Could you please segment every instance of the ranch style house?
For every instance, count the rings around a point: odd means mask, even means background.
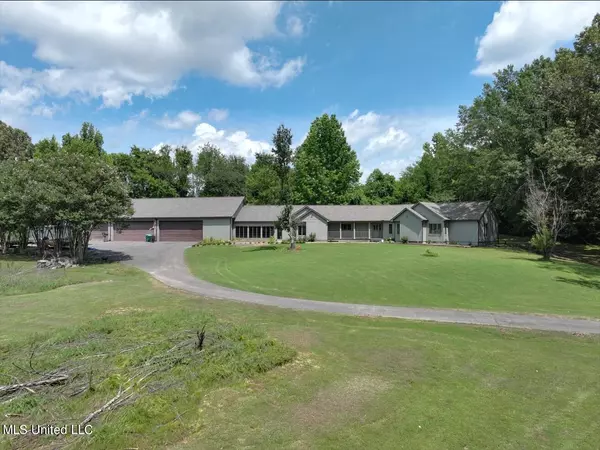
[[[415,243],[448,243],[477,246],[495,242],[498,237],[497,219],[488,201],[475,202],[451,202],[443,203],[421,202],[413,204],[383,205],[295,205],[293,212],[299,222],[297,233],[298,238],[307,238],[314,233],[315,241],[378,241],[390,239]],[[255,241],[267,241],[272,235],[279,239],[288,239],[287,233],[274,226],[283,207],[276,205],[246,205],[243,197],[190,197],[184,198],[133,199],[134,212],[129,221],[122,225],[105,224],[92,232],[92,240],[131,241],[144,241],[146,234],[153,233],[155,241],[182,241],[197,242],[209,237],[226,240]]]

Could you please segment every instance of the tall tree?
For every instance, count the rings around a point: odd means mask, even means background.
[[[334,115],[323,114],[312,122],[308,135],[297,151],[295,159],[295,194],[297,202],[303,204],[347,204],[352,191],[357,185],[361,175],[359,162],[356,153],[348,144],[341,124]]]
[[[380,169],[375,169],[369,176],[364,186],[364,192],[370,203],[377,204],[391,204],[396,202],[396,192],[397,191],[396,180],[394,176],[388,173],[384,174]]]
[[[63,150],[70,153],[76,153],[85,154],[93,156],[100,156],[105,154],[103,147],[104,140],[102,133],[98,130],[89,122],[84,122],[82,125],[79,133],[74,135],[67,133],[62,137],[62,142]]]
[[[249,204],[267,205],[280,203],[280,179],[275,166],[275,159],[273,154],[269,153],[255,153],[255,161],[250,168],[246,180],[246,199]]]
[[[277,219],[277,228],[287,231],[290,238],[290,249],[295,249],[296,245],[296,238],[298,223],[293,214],[293,209],[290,180],[291,166],[293,158],[292,141],[292,131],[281,124],[272,138],[273,147],[271,151],[273,155],[274,167],[279,179],[279,204],[283,206],[281,211]]]
[[[243,196],[245,192],[246,176],[248,172],[248,167],[243,157],[232,155],[227,156],[223,154],[219,148],[207,142],[200,150],[198,154],[194,171],[194,190],[198,196]]]
[[[33,146],[30,136],[24,131],[17,128],[14,128],[5,123],[0,120],[0,161],[10,159],[14,160],[17,159],[21,160],[33,157]]]

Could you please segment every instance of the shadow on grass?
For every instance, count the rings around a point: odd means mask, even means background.
[[[274,245],[267,245],[265,246],[259,246],[244,250],[242,251],[245,252],[250,252],[265,251],[269,251],[278,250],[278,247]]]
[[[593,289],[600,290],[600,281],[581,279],[574,279],[562,277],[555,278],[556,281],[570,284],[588,288]]]
[[[538,258],[512,257],[512,259],[528,261],[536,265],[541,268],[567,274],[571,274],[590,279],[593,278],[600,281],[600,269],[596,266],[575,261],[545,260]]]

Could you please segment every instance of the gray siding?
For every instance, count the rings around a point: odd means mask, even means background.
[[[428,219],[428,224],[441,224],[441,234],[437,235],[431,235],[428,231],[426,239],[432,242],[442,242],[446,241],[444,220],[437,215],[430,211],[429,209],[422,205],[419,204],[412,208],[427,219]]]
[[[393,222],[389,222],[385,221],[384,223],[383,221],[383,239],[387,239],[390,238],[394,239],[394,226]],[[392,233],[389,233],[389,225],[392,224]]]
[[[213,219],[203,219],[203,238],[205,239],[211,237],[216,239],[220,239],[229,240],[232,238],[231,233],[231,218],[215,218]]]
[[[422,220],[409,211],[404,211],[396,220],[394,224],[394,235],[396,242],[400,242],[402,237],[406,236],[410,242],[423,242],[423,231]],[[398,229],[398,224],[400,225],[399,230]]]
[[[301,219],[306,225],[306,235],[307,239],[311,233],[315,233],[317,241],[327,241],[327,223],[325,222],[319,217],[312,213],[310,213]]]
[[[478,221],[449,221],[449,242],[456,243],[463,245],[478,245]]]

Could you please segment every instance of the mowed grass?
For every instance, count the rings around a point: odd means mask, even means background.
[[[78,361],[88,355],[127,349],[206,322],[209,332],[218,321],[225,321],[227,346],[239,350],[238,343],[247,341],[258,361],[282,361],[290,355],[285,348],[296,351],[292,361],[267,371],[249,369],[237,351],[225,376],[215,382],[211,375],[219,372],[217,363],[190,373],[188,365],[179,366],[173,375],[186,382],[185,386],[159,383],[154,395],[93,420],[94,435],[66,441],[73,448],[158,448],[181,449],[253,448],[270,449],[288,448],[461,449],[598,449],[600,429],[596,411],[600,410],[600,337],[585,336],[330,315],[256,306],[191,296],[167,288],[137,270],[113,264],[73,269],[79,277],[106,281],[101,284],[82,283],[25,295],[0,296],[0,355],[3,371],[20,378],[26,377],[13,364],[27,369],[31,342],[41,345],[32,361],[35,370],[43,370],[72,356]],[[0,405],[4,422],[35,423],[53,414],[52,423],[78,423],[83,413],[109,399],[128,371],[145,354],[123,353],[103,368],[115,371],[111,387],[98,384],[94,393],[45,403],[40,390],[25,393],[17,405]],[[256,351],[262,342],[272,342],[269,348],[282,350],[266,354]],[[13,442],[14,448],[36,448],[26,439]]]
[[[389,244],[304,244],[299,251],[292,252],[281,246],[246,247],[240,246],[227,247],[211,246],[190,248],[186,252],[186,260],[192,272],[199,278],[228,287],[272,295],[338,302],[442,308],[449,308],[579,316],[600,317],[600,268],[585,264],[567,261],[542,262],[537,255],[520,252],[492,249]],[[428,247],[440,256],[434,257],[422,256]]]

